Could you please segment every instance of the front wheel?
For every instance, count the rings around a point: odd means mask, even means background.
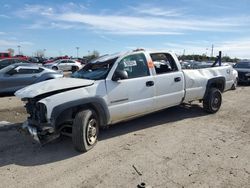
[[[211,88],[208,93],[208,95],[204,98],[203,102],[203,106],[204,110],[208,112],[209,113],[215,113],[220,109],[222,101],[222,96],[220,90],[215,88]]]
[[[97,141],[97,138],[99,130],[99,120],[97,115],[94,111],[90,109],[86,109],[86,110],[79,111],[76,115],[73,123],[72,132],[72,139],[75,149],[80,152],[86,152],[91,149],[93,148]]]

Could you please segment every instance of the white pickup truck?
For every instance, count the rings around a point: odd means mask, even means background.
[[[193,70],[182,70],[176,55],[170,52],[162,51],[154,51],[137,50],[130,52],[103,56],[88,64],[82,69],[74,73],[72,78],[62,78],[43,82],[32,85],[18,91],[14,94],[26,103],[25,107],[30,116],[22,126],[38,141],[45,143],[58,137],[62,134],[72,136],[72,141],[77,151],[84,152],[89,150],[96,144],[99,130],[100,127],[104,127],[118,122],[127,120],[186,102],[190,102],[196,100],[203,101],[203,106],[206,111],[213,114],[219,110],[222,102],[222,92],[229,89],[233,86],[235,77],[231,66],[225,66],[215,67]]]

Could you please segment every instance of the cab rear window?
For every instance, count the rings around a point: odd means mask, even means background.
[[[153,53],[151,54],[150,55],[152,60],[157,74],[162,74],[170,72],[178,71],[178,69],[175,61],[171,55],[167,53]]]

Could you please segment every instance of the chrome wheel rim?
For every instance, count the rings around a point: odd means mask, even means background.
[[[96,142],[97,138],[97,123],[96,119],[93,118],[89,120],[87,127],[87,141],[89,145],[92,145]]]
[[[219,108],[221,104],[221,98],[219,94],[215,94],[212,100],[212,104],[211,105],[213,110],[215,110],[219,109]]]

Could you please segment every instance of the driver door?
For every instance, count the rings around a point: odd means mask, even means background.
[[[124,57],[118,64],[114,73],[114,75],[116,71],[126,71],[128,76],[126,79],[119,80],[117,81],[113,81],[112,78],[110,80],[106,79],[106,84],[108,96],[108,102],[111,119],[112,123],[120,121],[140,115],[152,111],[153,103],[154,89],[154,85],[153,78],[150,74],[145,55],[142,53],[138,54],[134,54]]]
[[[67,60],[61,60],[59,64],[58,65],[59,69],[63,71],[69,70],[68,69],[68,67]]]

